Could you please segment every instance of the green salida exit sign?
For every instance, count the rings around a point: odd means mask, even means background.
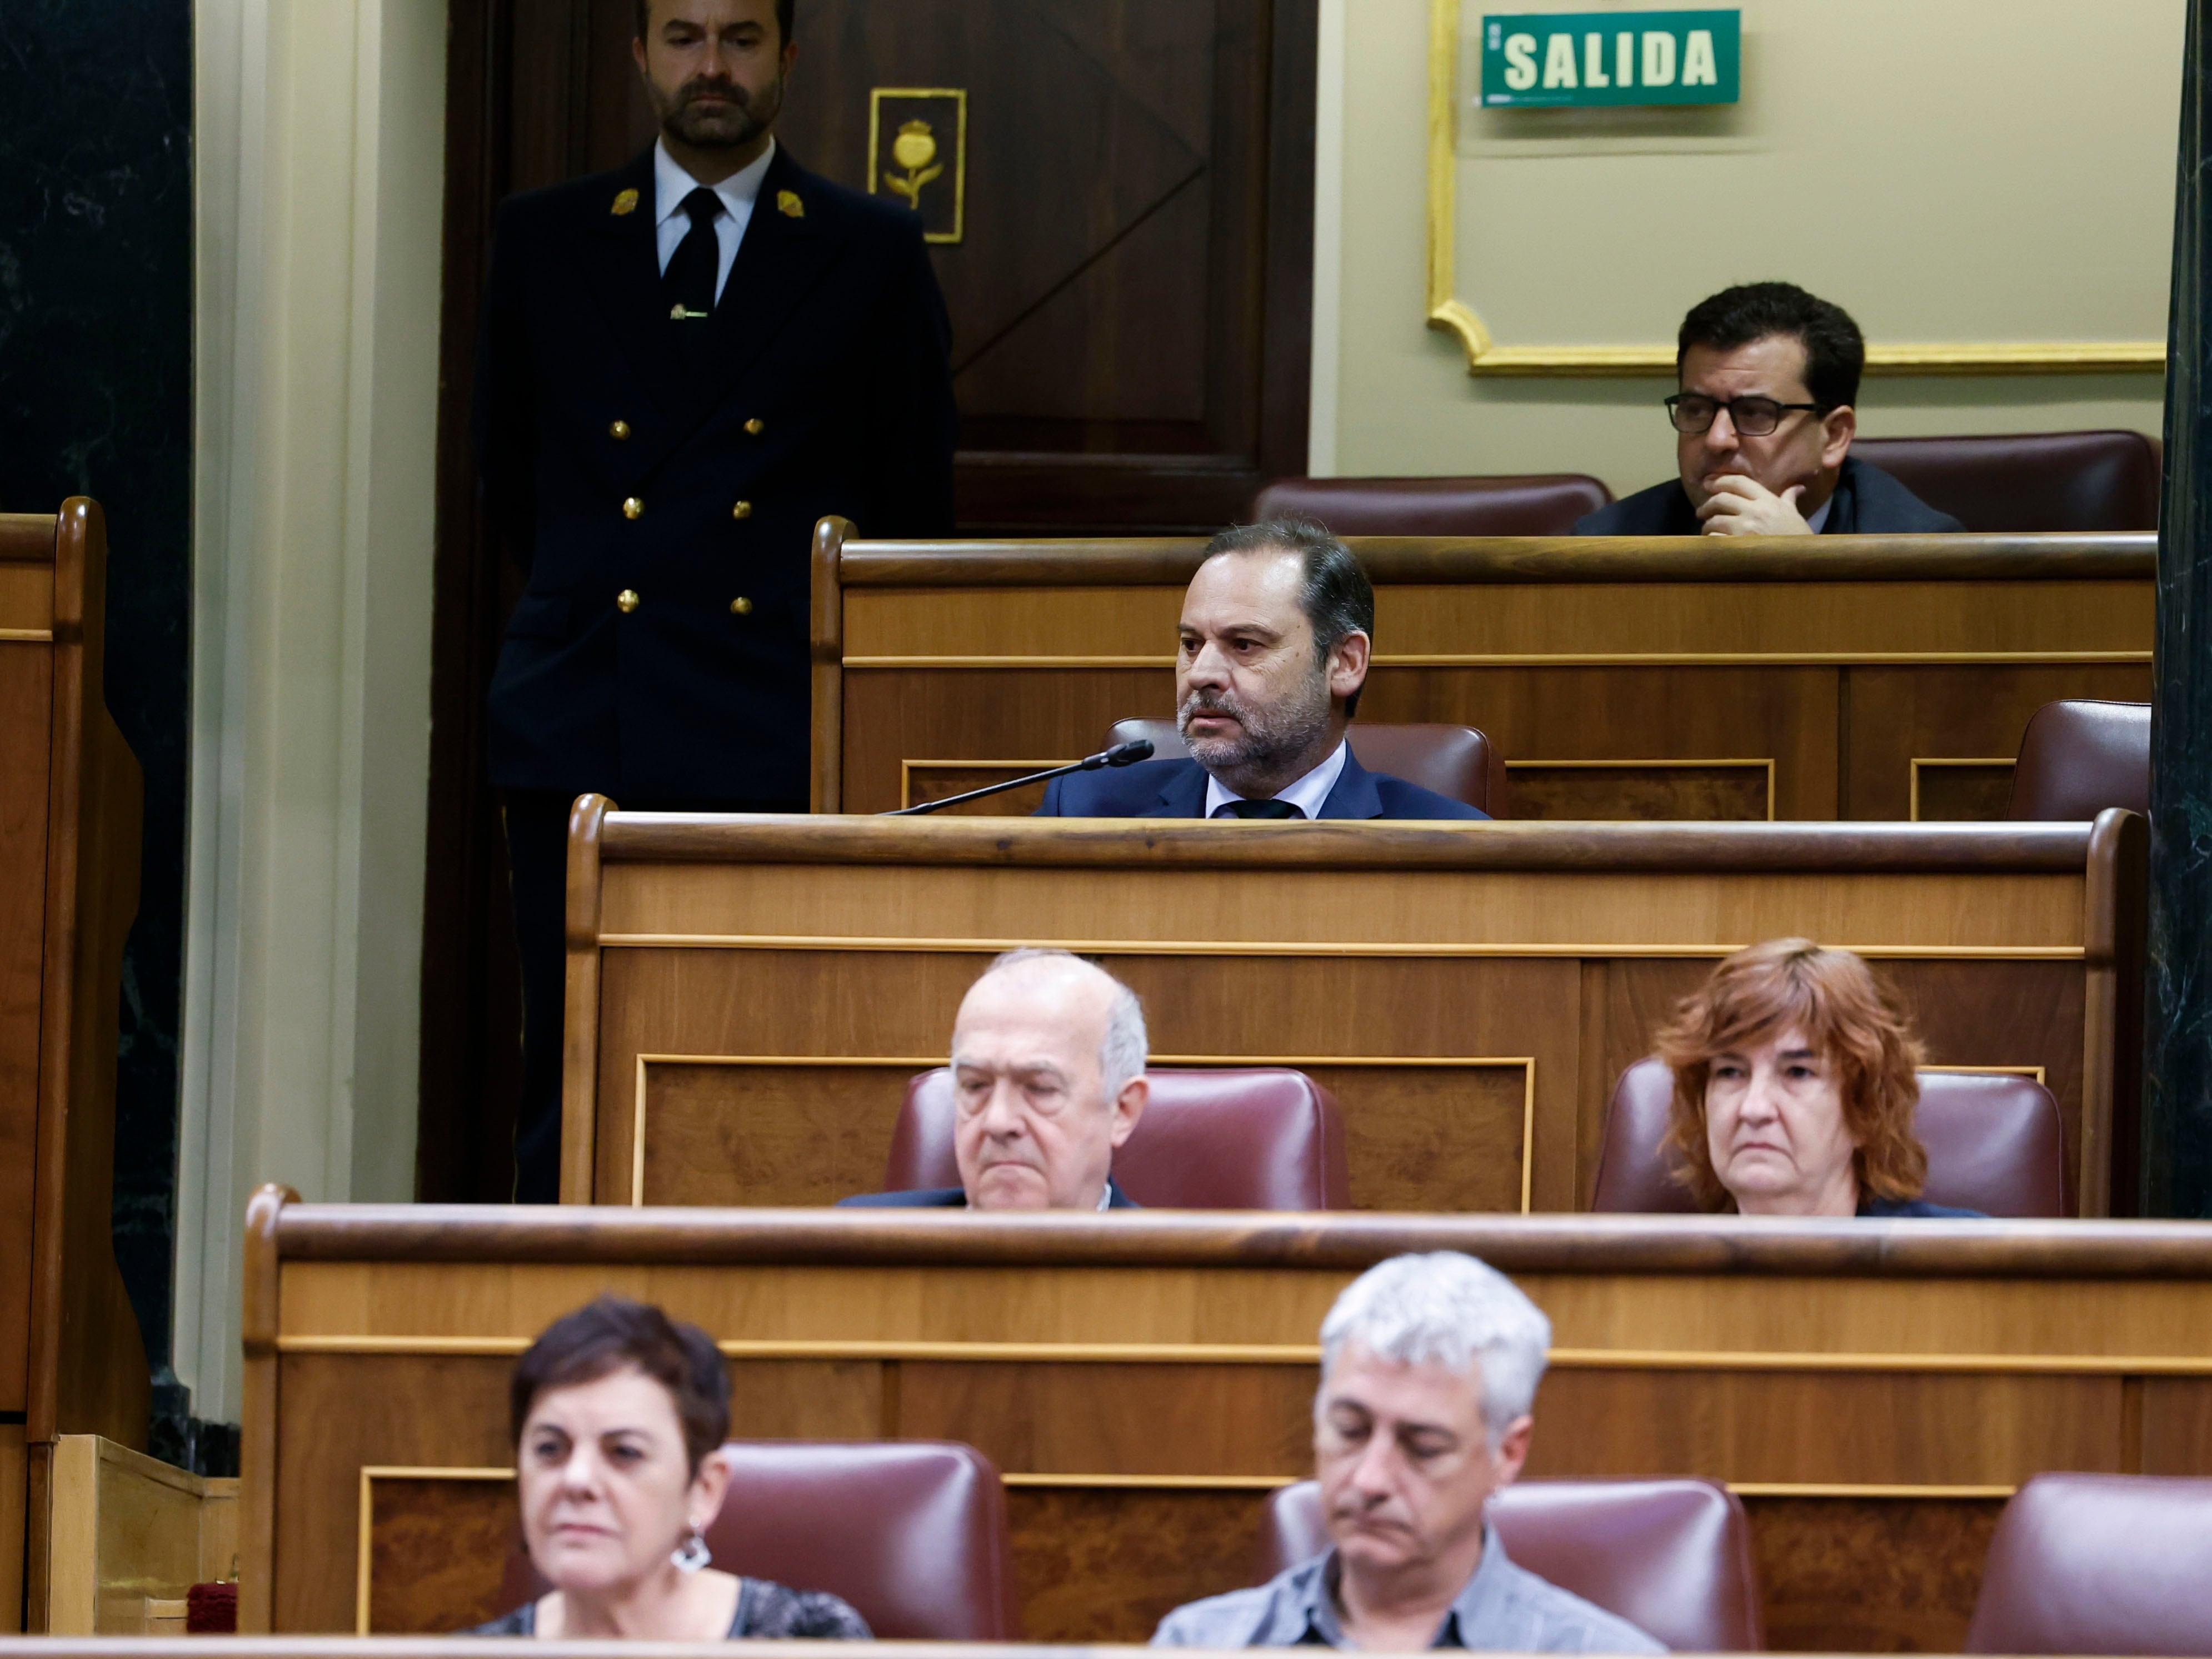
[[[1734,103],[1739,97],[1741,50],[1740,12],[1732,9],[1696,10],[1485,15],[1482,27],[1482,106],[1493,108]]]

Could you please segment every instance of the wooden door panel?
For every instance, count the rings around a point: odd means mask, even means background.
[[[960,88],[967,94],[963,239],[932,248],[953,323],[956,386],[963,416],[960,516],[969,528],[1219,527],[1267,477],[1303,471],[1310,272],[1310,131],[1312,0],[915,0],[893,8],[858,0],[812,0],[799,26],[801,62],[780,130],[805,163],[854,188],[867,187],[870,90],[877,87]]]

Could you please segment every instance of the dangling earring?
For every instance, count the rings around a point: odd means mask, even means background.
[[[709,1565],[712,1557],[701,1529],[695,1528],[689,1537],[672,1555],[672,1565],[687,1574],[696,1573]]]

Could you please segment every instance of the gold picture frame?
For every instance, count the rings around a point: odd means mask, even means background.
[[[1464,349],[1469,374],[1563,377],[1670,375],[1675,364],[1672,343],[1646,345],[1498,345],[1479,314],[1455,294],[1456,156],[1454,138],[1462,0],[1431,0],[1429,139],[1427,208],[1428,326],[1455,336]],[[1879,374],[1996,374],[2163,372],[2167,349],[2164,341],[1945,343],[1867,346],[1866,373]]]
[[[938,245],[957,245],[964,240],[964,206],[968,133],[967,91],[961,88],[878,87],[870,90],[867,189],[870,195],[890,194],[928,217],[921,198],[927,187],[949,173],[952,202],[949,226],[924,229],[925,242]],[[883,147],[883,117],[885,103],[895,100],[915,104],[950,105],[953,142],[951,161],[945,161],[938,133],[931,124],[915,118],[903,125],[894,146],[909,138],[907,128],[919,126],[917,154],[914,160],[898,159],[887,169]]]

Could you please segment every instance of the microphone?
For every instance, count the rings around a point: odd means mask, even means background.
[[[933,812],[951,805],[986,798],[1040,781],[1046,781],[1079,772],[1123,767],[1151,758],[1155,747],[1149,738],[1125,742],[1069,764],[1018,777],[951,797],[887,812],[881,816],[906,816]]]

